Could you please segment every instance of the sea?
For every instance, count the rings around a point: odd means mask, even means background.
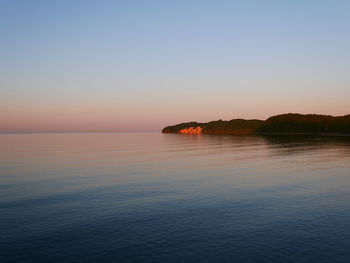
[[[0,262],[223,262],[298,262],[327,262],[331,263],[350,262],[350,136],[286,135],[250,136],[199,135],[147,133],[53,133],[49,134],[0,134]]]

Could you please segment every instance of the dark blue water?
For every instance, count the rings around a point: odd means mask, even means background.
[[[54,134],[0,135],[0,262],[299,262],[350,262],[350,139],[346,137],[297,137],[212,136],[208,135],[196,136],[164,134]]]

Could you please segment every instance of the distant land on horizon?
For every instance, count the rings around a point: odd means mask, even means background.
[[[257,134],[299,134],[306,133],[310,134],[329,133],[350,133],[350,115],[338,116],[311,114],[288,113],[270,117],[264,121],[255,119],[248,120],[242,119],[234,119],[227,121],[219,120],[206,123],[190,122],[165,127],[161,133],[199,134],[234,134],[238,135]]]

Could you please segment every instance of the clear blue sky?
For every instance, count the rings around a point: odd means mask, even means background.
[[[249,118],[265,118],[271,115],[290,112],[342,115],[350,113],[350,1],[341,0],[237,1],[74,1],[0,0],[0,131],[133,130],[158,130],[169,124],[194,120],[207,121],[216,119]]]

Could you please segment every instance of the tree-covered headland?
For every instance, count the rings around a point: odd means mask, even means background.
[[[192,133],[192,131],[196,131],[196,133],[211,134],[271,134],[275,133],[278,134],[319,133],[350,133],[350,115],[340,116],[335,117],[328,115],[306,114],[300,114],[291,113],[287,114],[284,114],[273,116],[264,121],[260,120],[253,120],[235,119],[228,121],[219,120],[206,123],[191,122],[178,124],[176,125],[166,127],[161,131],[164,133]]]

